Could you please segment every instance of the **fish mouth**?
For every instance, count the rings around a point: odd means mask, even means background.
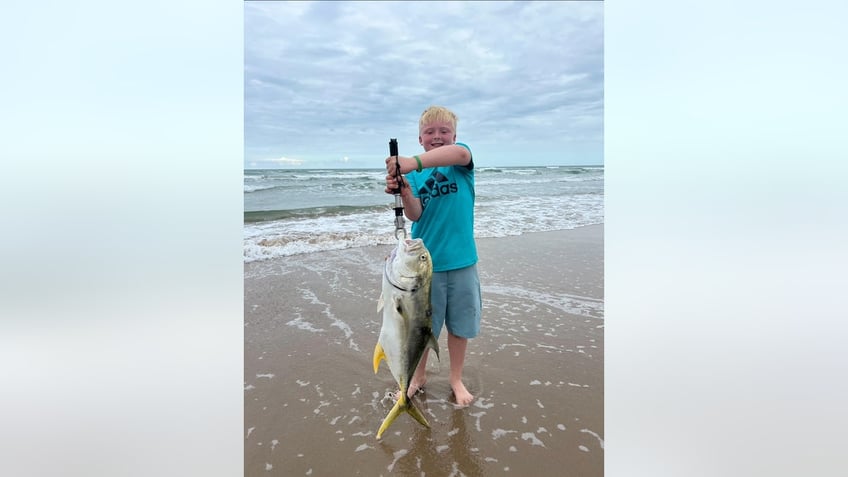
[[[402,242],[404,246],[404,250],[409,251],[413,251],[423,247],[423,240],[419,238],[414,239],[406,239]]]
[[[422,239],[418,238],[419,239],[406,239],[403,243],[403,253],[407,255],[420,255],[419,259],[426,260],[425,255],[428,255],[427,250],[424,244]]]
[[[406,238],[400,241],[398,247],[392,248],[387,258],[387,262],[392,262],[398,257],[398,253],[405,254],[410,254],[417,253],[417,251],[424,248],[423,240],[419,238],[413,239]]]

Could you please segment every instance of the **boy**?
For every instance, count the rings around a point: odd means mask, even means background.
[[[476,264],[478,259],[473,233],[474,183],[474,166],[470,149],[466,144],[455,143],[457,117],[453,112],[441,106],[431,106],[425,110],[419,121],[419,142],[426,152],[412,157],[398,156],[402,184],[401,193],[405,216],[412,221],[412,238],[422,238],[431,255],[433,263],[433,274],[431,298],[433,335],[438,338],[443,325],[447,326],[450,363],[450,384],[458,405],[467,406],[475,399],[462,382],[462,372],[468,339],[476,337],[479,332],[482,305],[479,280]],[[426,377],[426,365],[429,349],[425,351],[409,386],[408,395],[412,396],[425,385]],[[386,193],[393,194],[398,185],[395,159],[390,156],[387,160]]]

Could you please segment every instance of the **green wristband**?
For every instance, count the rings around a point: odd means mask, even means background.
[[[419,156],[415,155],[414,158],[417,162],[418,167],[416,168],[417,172],[421,172],[423,166]]]

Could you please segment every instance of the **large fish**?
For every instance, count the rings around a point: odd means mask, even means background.
[[[377,434],[378,439],[403,410],[429,429],[428,422],[407,396],[408,386],[425,350],[429,346],[438,354],[438,343],[432,332],[431,307],[430,298],[432,274],[432,261],[429,252],[421,239],[402,239],[387,258],[384,269],[382,291],[378,304],[378,313],[382,313],[382,326],[373,357],[374,373],[378,372],[380,360],[385,359],[400,389],[397,401],[382,423]]]

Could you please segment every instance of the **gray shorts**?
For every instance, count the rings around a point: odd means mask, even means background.
[[[464,338],[473,338],[478,335],[480,327],[482,304],[479,278],[476,264],[462,269],[433,273],[431,293],[432,315],[432,327],[434,336],[439,337],[441,329],[446,324],[449,332],[456,336]]]

